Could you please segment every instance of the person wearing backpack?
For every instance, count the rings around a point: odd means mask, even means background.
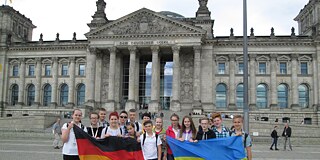
[[[162,150],[161,152],[161,147],[162,141],[161,143],[161,138],[159,138],[157,134],[152,131],[153,127],[153,125],[152,121],[148,120],[149,121],[145,121],[143,125],[144,125],[145,133],[141,135],[140,136],[141,147],[144,158],[144,160],[161,160],[161,156]]]
[[[277,133],[277,126],[274,126],[274,130],[272,131],[271,136],[273,140],[273,142],[270,148],[270,150],[273,150],[273,146],[275,146],[275,150],[279,150],[277,147],[277,141],[279,137]]]
[[[63,125],[61,129],[62,133],[62,134],[61,138],[64,144],[63,145],[62,153],[63,155],[63,160],[80,160],[78,153],[78,151],[76,139],[73,129],[74,126],[76,125],[80,128],[87,132],[87,130],[85,126],[81,124],[82,115],[82,111],[79,109],[74,109],[72,113],[72,121]]]
[[[121,127],[119,125],[119,120],[118,122],[119,117],[117,112],[111,112],[109,116],[109,120],[110,126],[106,127],[102,130],[102,133],[101,137],[104,138],[111,136],[114,136],[123,137],[123,132],[125,131],[122,131]]]
[[[240,115],[235,115],[233,118],[233,123],[234,129],[230,134],[230,136],[242,136],[243,142],[243,147],[245,148],[246,156],[246,157],[241,160],[252,160],[252,152],[251,148],[252,146],[252,142],[249,134],[244,132],[242,129],[243,123],[243,117]]]

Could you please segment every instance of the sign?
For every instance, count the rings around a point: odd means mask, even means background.
[[[165,45],[174,44],[174,41],[162,40],[154,41],[150,41],[147,40],[143,41],[124,41],[116,42],[115,45],[118,46],[133,46],[131,45],[139,46],[143,46],[158,45]]]

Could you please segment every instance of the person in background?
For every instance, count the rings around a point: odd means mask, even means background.
[[[54,124],[52,128],[52,131],[54,135],[54,139],[53,144],[54,149],[58,149],[61,147],[58,147],[63,145],[60,144],[61,138],[61,133],[62,135],[61,128],[61,120],[58,116],[58,118],[56,118],[56,122]]]
[[[283,136],[285,141],[284,144],[284,150],[286,150],[287,142],[288,142],[289,147],[292,152],[291,140],[290,142],[291,133],[292,133],[291,127],[289,127],[288,121],[285,125],[282,135]]]
[[[82,111],[79,109],[74,109],[72,113],[72,121],[68,123],[63,124],[62,129],[62,134],[61,138],[64,144],[63,147],[62,152],[63,156],[63,160],[80,160],[78,153],[78,151],[76,139],[73,129],[74,126],[76,125],[80,128],[87,132],[87,130],[85,126],[81,124],[82,115]]]
[[[230,135],[230,130],[226,127],[223,125],[222,124],[222,117],[220,113],[213,113],[212,116],[213,124],[212,129],[215,133],[216,134],[216,138],[222,138],[229,137]]]
[[[197,142],[198,141],[201,140],[205,140],[213,138],[216,138],[216,136],[214,132],[209,128],[209,120],[210,122],[209,118],[201,118],[200,120],[201,130],[198,130],[196,137]]]
[[[125,123],[129,123],[131,122],[135,124],[135,130],[137,134],[137,137],[139,137],[142,132],[142,126],[140,122],[136,121],[136,109],[130,109],[129,112],[129,118],[127,122]]]
[[[235,115],[233,118],[233,124],[234,128],[233,132],[231,132],[230,136],[242,136],[243,144],[244,147],[246,152],[246,158],[241,159],[243,160],[252,160],[252,152],[251,148],[252,146],[252,142],[249,134],[244,132],[242,129],[243,123],[243,117],[240,115]]]
[[[121,111],[119,117],[119,125],[122,130],[123,131],[124,131],[122,134],[123,136],[127,134],[128,133],[126,125],[126,122],[128,118],[128,113],[125,111]]]
[[[270,148],[270,150],[273,150],[273,146],[275,146],[275,150],[279,150],[277,147],[277,141],[279,137],[277,133],[277,126],[274,126],[274,130],[272,131],[271,136],[273,140],[272,144]]]
[[[191,117],[189,116],[185,116],[184,118],[183,116],[182,122],[182,126],[180,130],[179,135],[177,139],[181,141],[185,141],[194,142],[195,138],[196,140],[196,135],[197,131],[195,127],[194,123]]]
[[[155,120],[155,127],[153,128],[153,132],[157,134],[161,140],[162,142],[161,148],[162,152],[161,155],[161,159],[165,159],[162,157],[167,157],[166,141],[166,131],[163,127],[163,119],[160,117],[156,117]]]
[[[166,135],[168,138],[168,136],[173,138],[176,139],[176,136],[177,138],[180,131],[181,127],[179,124],[179,116],[177,114],[173,113],[170,118],[171,122],[171,124],[166,131]],[[167,143],[166,147],[167,145],[167,157],[164,157],[164,159],[167,158],[167,160],[174,160],[174,157],[172,151],[168,145]]]
[[[104,128],[108,126],[109,126],[109,124],[106,120],[107,113],[105,108],[99,108],[98,112],[99,116],[99,126],[100,126]]]
[[[122,137],[122,135],[123,131],[122,131],[118,121],[119,117],[117,112],[112,112],[111,114],[110,112],[109,118],[110,126],[107,127],[103,129],[102,134],[101,138],[102,137],[103,138],[111,136],[115,136]]]
[[[144,127],[143,123],[146,121],[152,120],[151,119],[151,115],[149,113],[145,112],[144,114],[143,112],[142,119],[142,133],[145,133]]]
[[[99,126],[99,114],[95,112],[91,112],[89,115],[90,122],[90,126],[88,127],[87,128],[88,134],[93,137],[97,139],[100,139],[102,134],[102,130],[105,128],[101,126]]]

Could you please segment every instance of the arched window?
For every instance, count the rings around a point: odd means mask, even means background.
[[[31,86],[30,84],[28,88],[27,101],[27,105],[30,106],[34,103],[35,97],[35,87],[32,83]]]
[[[267,108],[267,88],[265,84],[259,84],[257,87],[257,107],[260,108]]]
[[[11,105],[13,105],[13,106],[17,104],[18,104],[18,98],[19,90],[19,86],[16,84],[15,83],[12,87],[11,96]]]
[[[277,87],[278,97],[278,104],[280,108],[287,108],[288,106],[288,89],[286,85],[285,84],[281,84]]]
[[[237,87],[236,92],[236,102],[237,100],[236,104],[238,108],[243,108],[244,98],[244,88],[243,84],[239,84]]]
[[[43,99],[43,105],[45,106],[49,106],[49,105],[51,102],[51,95],[52,89],[50,84],[46,84],[45,88],[44,86]]]
[[[60,92],[60,105],[63,106],[68,104],[68,91],[69,93],[68,85],[67,84],[63,84],[61,87]]]
[[[218,108],[222,108],[227,106],[227,92],[225,84],[218,84],[216,88],[216,107]]]
[[[77,92],[77,106],[79,106],[83,104],[85,100],[85,85],[84,84],[80,84],[78,87]]]
[[[298,89],[299,95],[299,106],[303,108],[305,108],[309,107],[309,90],[308,86],[307,86],[304,84],[300,85],[299,85]]]

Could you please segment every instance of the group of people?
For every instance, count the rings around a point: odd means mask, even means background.
[[[81,123],[82,113],[80,109],[75,109],[72,114],[72,121],[63,125],[61,129],[62,134],[61,138],[64,144],[62,149],[63,159],[66,160],[79,160],[76,139],[73,130],[73,126],[76,125],[81,128],[91,136],[97,139],[100,139],[111,136],[126,137],[130,137],[136,139],[141,145],[142,152],[145,160],[174,160],[174,156],[171,149],[166,142],[166,137],[168,136],[176,139],[180,141],[188,141],[196,144],[199,141],[214,138],[223,138],[233,136],[242,136],[243,142],[243,146],[246,152],[246,159],[251,160],[252,156],[251,147],[252,145],[250,136],[242,130],[243,123],[243,119],[241,115],[235,115],[233,119],[233,127],[231,130],[222,124],[223,120],[220,113],[212,113],[211,118],[205,117],[200,119],[200,125],[196,128],[191,116],[184,116],[179,124],[180,117],[174,113],[170,116],[171,124],[167,129],[163,128],[163,120],[160,116],[151,121],[151,116],[148,112],[143,114],[142,124],[136,120],[136,110],[134,109],[129,110],[129,112],[123,111],[119,113],[115,112],[110,112],[108,122],[106,119],[106,111],[104,108],[100,108],[97,112],[91,112],[89,115],[91,126],[85,126]]]
[[[292,148],[290,139],[291,135],[291,128],[288,123],[286,123],[284,129],[282,133],[282,137],[284,137],[284,149],[285,151],[288,143],[288,145],[290,150],[292,151]],[[279,150],[277,146],[278,140],[278,138],[281,136],[278,136],[278,131],[277,133],[278,126],[274,126],[274,128],[271,134],[272,140],[273,140],[271,145],[270,150],[273,150],[273,146],[275,146],[275,150]]]

